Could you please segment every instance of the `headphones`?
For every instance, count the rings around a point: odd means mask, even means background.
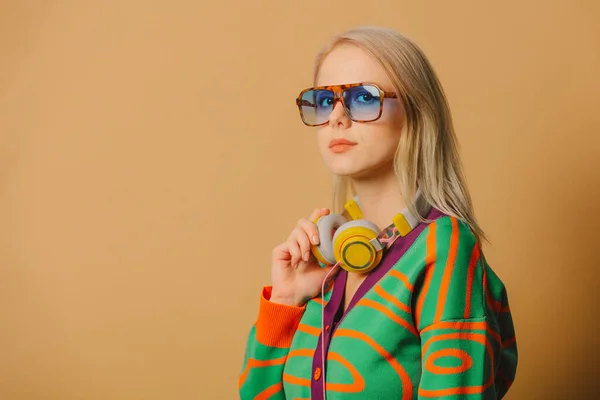
[[[381,232],[376,224],[363,218],[357,195],[352,200],[348,201],[344,207],[352,220],[346,219],[342,214],[331,214],[321,217],[314,221],[319,232],[319,245],[311,245],[311,250],[316,259],[323,264],[328,265],[339,263],[342,268],[349,272],[357,272],[366,273],[375,268],[380,262],[383,256],[383,252],[386,246],[379,237]],[[403,237],[412,231],[419,224],[419,220],[409,212],[408,206],[392,219],[397,235]],[[427,215],[431,207],[423,199],[419,191],[417,191],[417,209],[421,215]]]

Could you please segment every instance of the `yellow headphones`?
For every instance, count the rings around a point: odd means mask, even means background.
[[[375,268],[381,260],[385,246],[379,239],[381,231],[373,222],[363,219],[357,196],[346,203],[344,207],[352,219],[348,221],[342,214],[332,214],[321,217],[314,221],[319,231],[319,245],[311,247],[312,253],[322,264],[331,265],[340,262],[341,267],[350,272],[368,272]],[[393,223],[401,237],[405,236],[409,233],[419,224],[419,220],[412,215],[407,207],[393,218]],[[426,215],[430,208],[423,200],[418,190],[417,195],[417,208],[421,215]]]

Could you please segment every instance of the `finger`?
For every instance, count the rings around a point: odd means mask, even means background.
[[[300,226],[295,231],[295,239],[299,246],[301,253],[303,261],[308,261],[310,256],[310,248],[311,244],[307,233],[304,228]],[[307,220],[306,223],[311,224]]]
[[[275,247],[273,250],[272,255],[274,259],[281,260],[290,260],[291,256],[288,250],[287,244],[288,243],[284,242]]]
[[[319,232],[315,223],[312,222],[307,220],[301,220],[298,225],[301,227],[307,237],[313,245],[317,245],[319,242]]]
[[[315,209],[309,218],[312,222],[316,221],[319,217],[326,215],[328,215],[330,212],[331,211],[327,208],[318,208],[316,209]]]
[[[330,212],[330,210],[326,208],[321,208],[315,210],[311,216],[309,221],[312,225],[311,224],[310,229],[307,224],[303,223],[303,227],[304,226],[311,231],[307,233],[313,245],[319,245],[320,241],[319,233],[316,225],[317,220],[322,216],[328,215]]]
[[[290,239],[287,244],[287,248],[291,256],[291,261],[290,259],[291,266],[295,268],[297,266],[301,259],[301,253],[300,248],[296,240],[292,239]]]

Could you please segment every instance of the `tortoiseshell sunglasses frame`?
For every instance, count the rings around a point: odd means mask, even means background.
[[[377,120],[381,117],[383,109],[383,103],[385,98],[397,98],[397,93],[384,91],[376,84],[368,82],[360,82],[362,83],[343,84],[339,85],[319,86],[309,88],[302,90],[296,99],[296,103],[298,107],[302,121],[305,125],[313,127],[320,126],[328,124],[329,119],[322,123],[318,124],[310,124],[305,121],[303,112],[302,111],[302,96],[307,92],[313,90],[331,90],[334,94],[334,98],[332,107],[332,111],[335,107],[337,102],[340,101],[348,118],[355,122],[362,123],[373,122]],[[357,120],[352,118],[346,106],[342,95],[345,90],[351,88],[359,86],[371,86],[376,88],[379,92],[380,106],[378,115],[375,119],[363,120]]]

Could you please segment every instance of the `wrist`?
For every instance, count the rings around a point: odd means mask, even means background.
[[[279,297],[271,297],[270,301],[274,303],[279,304],[290,306],[299,307],[303,304],[302,303],[289,298]]]
[[[269,299],[268,300],[274,303],[290,306],[300,307],[304,304],[301,300],[294,298],[294,296],[284,294],[273,290]]]
[[[258,342],[266,346],[282,348],[289,348],[301,319],[305,311],[305,307],[292,306],[293,302],[289,305],[276,303],[273,301],[290,302],[286,298],[278,299],[278,297],[271,298],[272,288],[266,285],[261,292],[260,305],[258,317],[255,323],[256,329],[256,338]]]

